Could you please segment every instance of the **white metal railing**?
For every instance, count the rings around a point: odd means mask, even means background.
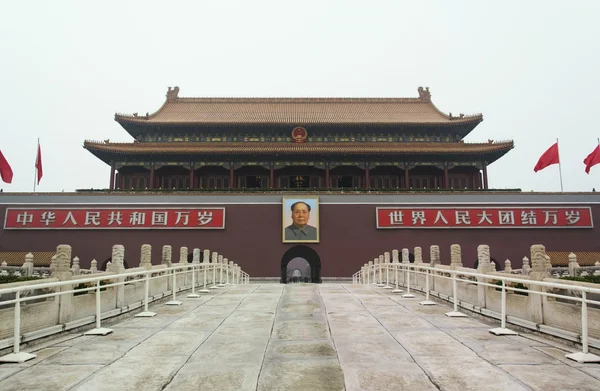
[[[150,317],[157,314],[149,311],[149,296],[150,280],[166,278],[171,277],[172,300],[166,305],[182,305],[177,299],[176,275],[188,276],[191,272],[192,279],[191,292],[188,297],[201,297],[195,292],[195,287],[204,286],[197,292],[204,293],[211,292],[207,287],[207,274],[212,271],[212,289],[218,288],[217,283],[221,286],[228,284],[230,276],[232,285],[249,284],[249,274],[243,271],[239,266],[221,263],[202,263],[192,264],[188,263],[159,269],[149,269],[130,272],[106,274],[94,277],[89,277],[42,283],[35,281],[31,284],[21,285],[0,289],[0,297],[5,294],[15,294],[15,299],[5,300],[0,302],[4,306],[14,303],[14,315],[13,352],[0,358],[0,362],[23,362],[36,357],[36,355],[20,351],[21,335],[21,303],[46,298],[95,290],[95,302],[96,306],[95,317],[95,328],[83,334],[86,335],[106,335],[113,330],[101,327],[102,313],[102,290],[109,287],[114,287],[134,283],[127,278],[139,277],[138,281],[144,280],[144,311],[134,316],[139,317]],[[26,291],[30,293],[45,288],[70,287],[70,289],[22,297],[22,293]],[[83,284],[91,284],[95,285],[91,287],[78,289],[71,288]],[[197,281],[197,274],[203,272],[203,281]],[[100,285],[102,281],[108,281],[108,283]],[[226,280],[222,279],[224,272]],[[217,268],[219,275],[217,279]]]
[[[415,297],[410,294],[411,274],[425,276],[425,288],[421,288],[426,296],[426,300],[419,304],[437,304],[429,300],[431,291],[430,286],[430,278],[452,280],[452,293],[453,311],[446,313],[447,316],[453,317],[466,316],[458,311],[459,304],[457,282],[463,282],[480,286],[501,288],[501,311],[500,315],[501,327],[489,330],[495,335],[515,335],[516,333],[506,328],[507,316],[507,303],[506,296],[507,290],[573,301],[581,304],[581,333],[580,340],[582,347],[582,352],[567,354],[566,357],[579,362],[600,362],[600,356],[589,353],[588,326],[588,304],[600,304],[600,301],[588,299],[587,294],[600,294],[600,288],[578,285],[544,281],[539,281],[526,278],[520,278],[510,274],[504,276],[500,273],[486,274],[471,272],[462,267],[455,269],[443,264],[444,268],[430,266],[426,264],[396,263],[381,263],[377,264],[366,265],[353,275],[354,284],[375,285],[381,287],[383,283],[382,278],[382,269],[400,271],[404,276],[401,286],[407,287],[407,294],[402,297]],[[524,289],[508,286],[507,283],[520,283],[526,286],[550,289],[561,289],[578,292],[580,297],[562,295],[541,290]],[[395,280],[396,288],[392,293],[402,293],[398,288],[399,282],[397,276]],[[488,282],[491,280],[501,282],[501,286]]]

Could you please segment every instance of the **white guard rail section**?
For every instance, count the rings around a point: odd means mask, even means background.
[[[35,354],[20,351],[20,345],[23,338],[21,331],[22,304],[26,304],[30,301],[53,298],[63,295],[71,295],[84,292],[95,291],[95,314],[92,321],[86,321],[87,316],[79,320],[71,318],[72,328],[95,322],[95,328],[84,333],[86,335],[108,335],[113,329],[102,327],[101,320],[141,307],[141,303],[137,306],[130,304],[123,308],[102,313],[103,296],[111,295],[111,290],[107,288],[136,284],[144,284],[143,311],[134,316],[139,317],[151,317],[157,314],[148,310],[150,299],[149,293],[151,281],[165,279],[167,283],[166,295],[172,294],[172,300],[165,305],[182,305],[183,303],[177,300],[177,276],[183,277],[186,282],[191,279],[191,293],[187,295],[188,299],[201,297],[198,293],[207,293],[230,284],[249,284],[249,275],[236,264],[232,265],[221,263],[198,263],[196,264],[186,264],[169,267],[161,266],[143,270],[121,273],[102,273],[102,276],[73,279],[43,283],[35,283],[0,289],[0,298],[4,295],[14,295],[13,299],[0,301],[2,308],[14,303],[13,341],[13,352],[0,357],[0,362],[19,363],[35,358]],[[39,336],[38,338],[66,330],[64,323]],[[73,289],[82,284],[92,284],[91,288]],[[207,288],[207,274],[213,285]],[[195,287],[203,287],[196,292]],[[52,291],[46,294],[41,290]],[[190,288],[186,283],[186,289]]]
[[[589,352],[588,326],[588,304],[600,305],[600,301],[592,300],[586,297],[591,294],[600,294],[600,289],[587,286],[541,281],[519,278],[512,275],[503,276],[501,273],[485,274],[467,271],[466,268],[453,269],[448,266],[434,267],[424,264],[396,263],[384,263],[374,264],[368,263],[353,275],[353,283],[390,289],[389,283],[391,278],[395,282],[396,288],[392,293],[403,293],[399,286],[406,287],[407,293],[401,296],[405,298],[415,298],[410,292],[412,280],[413,287],[418,278],[424,282],[425,287],[418,286],[425,293],[426,299],[420,302],[421,305],[435,305],[436,303],[430,300],[430,295],[439,293],[429,287],[443,280],[451,280],[452,288],[451,298],[454,306],[453,310],[445,314],[450,317],[466,317],[463,313],[459,312],[459,303],[464,304],[465,300],[459,300],[458,282],[474,286],[480,289],[486,287],[501,291],[500,315],[501,327],[488,330],[498,336],[507,335],[516,335],[517,333],[507,328],[507,292],[513,293],[520,292],[533,296],[530,300],[546,297],[579,303],[581,319],[579,341],[582,346],[582,351],[568,354],[565,357],[581,363],[600,363],[600,356],[593,354]],[[565,290],[575,295],[568,295],[552,293],[551,290]],[[510,283],[523,285],[525,289],[509,286]]]

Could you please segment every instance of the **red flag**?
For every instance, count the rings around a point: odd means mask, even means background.
[[[11,183],[12,181],[13,176],[13,172],[10,165],[6,159],[5,158],[1,151],[0,152],[0,175],[2,179],[5,183]]]
[[[38,140],[38,147],[37,156],[35,164],[35,166],[37,170],[37,183],[39,186],[39,183],[41,179],[43,174],[42,163],[41,150],[40,145]]]
[[[540,158],[534,168],[534,172],[541,170],[553,164],[559,164],[559,159],[558,142],[554,143]]]
[[[586,165],[585,172],[589,174],[591,167],[597,164],[600,164],[600,144],[585,158],[584,163]]]

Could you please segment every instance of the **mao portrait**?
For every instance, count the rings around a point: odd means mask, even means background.
[[[319,210],[318,197],[288,198],[284,197],[282,202],[283,232],[283,242],[292,243],[296,242],[311,243],[319,243]]]

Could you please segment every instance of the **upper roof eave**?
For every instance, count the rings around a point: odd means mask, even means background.
[[[154,113],[144,115],[115,113],[115,120],[125,127],[129,124],[144,126],[174,126],[223,125],[227,126],[238,125],[281,125],[300,126],[323,125],[396,125],[419,126],[455,126],[467,124],[475,125],[483,120],[482,114],[467,116],[461,114],[457,117],[442,112],[432,103],[429,89],[418,88],[419,98],[186,98],[178,96],[179,88],[168,89],[166,102]]]

